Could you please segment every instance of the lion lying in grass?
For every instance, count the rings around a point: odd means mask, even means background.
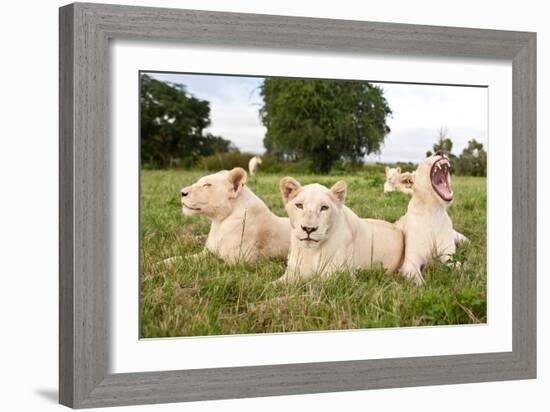
[[[246,186],[247,174],[244,169],[238,167],[228,171],[223,171],[203,177],[193,184],[181,189],[181,198],[182,212],[187,215],[204,215],[211,219],[212,223],[203,253],[212,252],[227,262],[232,263],[239,261],[254,261],[262,257],[281,256],[287,256],[290,243],[290,224],[288,218],[279,217],[272,213],[262,200],[258,197]]]
[[[310,184],[302,187],[296,180],[290,177],[284,177],[279,184],[284,204],[290,218],[291,230],[290,250],[286,272],[279,281],[292,281],[300,279],[307,279],[317,274],[328,276],[336,271],[368,268],[377,263],[382,264],[388,271],[395,271],[401,265],[404,247],[403,233],[392,224],[384,221],[360,218],[344,204],[347,188],[345,181],[339,181],[330,189],[318,184]]]
[[[402,172],[400,167],[395,168],[391,168],[386,166],[385,171],[386,180],[384,184],[384,193],[396,191],[400,191],[407,194],[412,194],[412,173],[408,172]]]

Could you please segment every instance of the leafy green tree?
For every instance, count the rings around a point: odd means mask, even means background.
[[[433,146],[433,151],[427,151],[426,156],[429,157],[434,153],[441,151],[445,153],[449,157],[455,157],[452,153],[453,142],[448,136],[448,131],[446,127],[441,127],[438,132],[438,138],[437,142]]]
[[[451,153],[453,146],[453,142],[448,136],[448,129],[441,127],[438,133],[438,140],[433,146],[433,151],[427,151],[426,155],[428,157],[437,152],[442,151],[451,159],[451,163],[453,170],[453,174],[465,176],[486,176],[487,170],[487,154],[483,147],[483,144],[473,139],[469,141],[467,147],[463,149],[462,153],[459,157]]]
[[[204,138],[205,143],[200,154],[203,156],[207,156],[218,153],[233,152],[239,152],[238,148],[230,141],[219,136],[211,135],[213,134],[208,133]]]
[[[328,173],[335,161],[344,160],[359,162],[367,154],[379,152],[385,137],[390,131],[385,119],[392,113],[381,89],[366,82],[331,80],[313,80],[266,78],[260,88],[263,104],[260,110],[260,117],[267,130],[264,143],[267,153],[281,159],[294,161],[307,159],[311,161],[314,172]]]
[[[208,101],[200,100],[188,93],[184,85],[165,82],[154,79],[147,75],[142,75],[140,89],[141,162],[156,166],[164,167],[176,164],[183,158],[187,164],[201,155],[209,155],[215,152],[233,150],[237,149],[228,140],[208,134],[205,135],[204,131],[210,124],[210,109]]]
[[[473,139],[468,142],[467,147],[463,149],[462,153],[454,162],[455,173],[459,175],[480,176],[486,176],[487,172],[487,154],[483,147],[483,144]]]

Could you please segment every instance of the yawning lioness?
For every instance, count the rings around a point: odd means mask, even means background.
[[[413,194],[408,206],[406,214],[394,224],[405,233],[405,254],[402,266],[400,270],[404,275],[418,283],[423,283],[422,269],[435,257],[439,258],[442,262],[447,262],[455,252],[457,242],[467,240],[462,234],[454,231],[452,222],[446,210],[453,201],[453,195],[449,170],[450,166],[448,157],[439,152],[420,163],[417,169],[412,175],[413,181],[412,186]]]

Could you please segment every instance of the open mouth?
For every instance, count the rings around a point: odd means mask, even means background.
[[[438,160],[432,165],[430,174],[432,186],[437,194],[445,201],[449,202],[453,200],[453,192],[451,188],[449,170],[450,165],[448,159],[443,157]]]
[[[196,211],[200,211],[200,208],[194,208],[187,205],[183,202],[182,201],[182,205],[186,208],[190,210]]]

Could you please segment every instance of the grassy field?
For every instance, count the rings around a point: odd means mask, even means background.
[[[426,285],[418,287],[396,274],[385,273],[382,269],[358,271],[355,277],[343,272],[325,281],[315,280],[297,285],[289,286],[270,283],[284,273],[285,259],[267,259],[254,264],[229,265],[212,256],[201,259],[184,259],[172,267],[166,268],[155,263],[172,256],[187,256],[201,251],[207,237],[209,222],[207,218],[182,216],[178,189],[195,181],[203,173],[195,172],[150,170],[141,172],[141,262],[140,293],[141,337],[192,336],[246,333],[279,332],[478,323],[486,323],[486,178],[453,177],[455,200],[449,211],[456,229],[470,238],[471,243],[459,246],[455,259],[462,263],[460,269],[453,269],[435,262],[426,273]],[[371,173],[345,176],[293,176],[303,184],[317,182],[329,186],[343,178],[348,184],[347,204],[360,216],[384,219],[393,222],[405,213],[409,197],[401,193],[383,194],[384,175]],[[261,174],[247,183],[277,215],[285,215],[278,188],[280,176]]]

